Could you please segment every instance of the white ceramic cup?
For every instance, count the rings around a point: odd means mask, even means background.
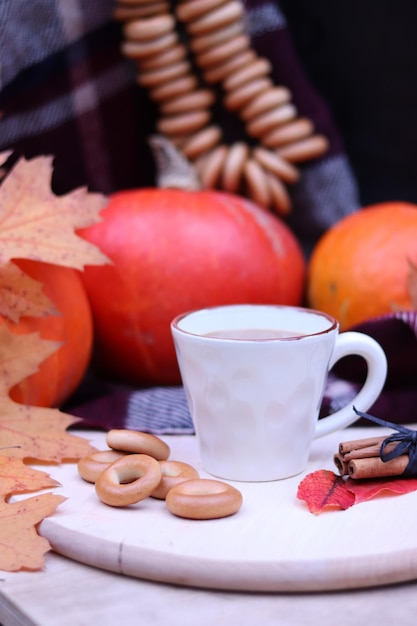
[[[306,469],[312,441],[316,438],[344,428],[358,419],[352,408],[367,412],[382,391],[387,372],[387,361],[383,349],[373,338],[358,332],[339,332],[338,322],[327,314],[304,308],[268,305],[231,305],[198,310],[180,315],[173,320],[171,327],[182,379],[197,437],[203,466],[210,474],[224,479],[240,481],[268,481],[282,479],[301,473]],[[367,377],[356,397],[347,406],[324,418],[318,419],[328,373],[337,360],[349,355],[360,355],[367,362]],[[289,331],[289,337],[259,339],[259,330],[268,331]],[[230,338],[211,336],[219,331],[232,337],[243,330],[250,338]]]

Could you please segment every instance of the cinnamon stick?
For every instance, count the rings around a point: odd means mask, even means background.
[[[341,476],[348,475],[349,473],[348,466],[348,462],[345,461],[343,455],[339,454],[334,454],[334,462]]]
[[[343,442],[339,444],[339,453],[343,455],[354,450],[358,450],[369,447],[378,446],[380,447],[383,442],[387,437],[386,435],[384,436],[377,436],[355,440]]]
[[[378,444],[365,447],[360,447],[348,451],[340,456],[347,462],[354,459],[359,459],[371,457],[380,457],[380,453],[382,442],[378,443]],[[385,446],[385,452],[389,452],[396,448],[397,442],[391,442]]]
[[[351,478],[358,479],[366,479],[384,477],[391,477],[400,476],[406,468],[409,461],[409,456],[406,454],[384,462],[379,457],[375,457],[351,460],[348,464],[348,473]]]
[[[334,462],[341,476],[347,475],[355,479],[367,479],[381,477],[393,477],[402,475],[409,461],[408,454],[402,455],[388,461],[383,461],[380,457],[381,445],[388,436],[379,436],[360,439],[340,443],[338,453],[334,455]],[[397,444],[396,442],[391,442],[384,448],[387,453],[393,450]]]

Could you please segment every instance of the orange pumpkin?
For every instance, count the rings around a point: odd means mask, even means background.
[[[28,260],[20,260],[15,262],[26,274],[44,284],[44,291],[54,304],[60,315],[50,315],[44,318],[36,317],[24,317],[16,324],[6,322],[12,332],[20,334],[30,332],[39,332],[43,338],[63,343],[56,351],[40,364],[39,371],[12,388],[10,395],[17,402],[35,406],[54,407],[62,405],[78,387],[87,369],[91,357],[93,338],[93,330],[91,308],[78,271],[72,269]],[[0,319],[4,323],[4,319]]]
[[[408,310],[412,308],[409,290],[408,277],[412,265],[417,266],[417,206],[409,203],[401,202],[388,202],[367,207],[341,220],[325,233],[314,248],[309,265],[307,295],[309,305],[333,315],[339,320],[342,330],[377,316],[399,310]]]
[[[114,194],[101,214],[103,220],[80,232],[82,236],[99,247],[113,261],[113,265],[88,266],[82,276],[93,311],[97,352],[97,363],[107,375],[135,384],[175,384],[180,382],[174,347],[170,331],[170,322],[177,314],[195,308],[232,303],[267,303],[300,304],[304,288],[305,260],[297,240],[289,229],[280,219],[243,198],[221,192],[162,189],[147,189],[124,191]]]

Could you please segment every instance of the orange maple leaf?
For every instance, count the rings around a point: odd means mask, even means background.
[[[58,505],[67,498],[51,494],[42,494],[17,502],[9,504],[6,497],[16,494],[22,494],[56,486],[59,484],[46,473],[26,466],[20,459],[0,455],[0,483],[1,487],[0,496],[0,568],[9,571],[24,569],[36,570],[43,566],[44,560],[44,555],[50,548],[50,543],[36,533],[36,525],[45,517],[53,513]]]
[[[35,460],[47,463],[59,463],[65,460],[77,460],[95,450],[85,439],[68,433],[67,429],[80,420],[55,409],[32,407],[16,403],[8,395],[12,387],[37,371],[40,364],[59,347],[60,343],[42,339],[38,333],[12,334],[5,323],[0,325],[0,568],[5,570],[38,569],[43,566],[43,556],[50,548],[48,541],[38,535],[36,527],[41,520],[52,513],[65,498],[51,493],[38,495],[9,503],[5,498],[56,485],[55,481],[39,470],[31,469],[22,462]],[[0,190],[0,315],[17,322],[22,315],[44,316],[57,312],[43,292],[43,285],[27,276],[13,261],[27,259],[80,269],[89,264],[100,264],[110,262],[97,247],[78,236],[76,230],[92,224],[100,219],[99,213],[106,203],[105,196],[90,193],[83,188],[58,198],[51,190],[52,157],[38,157],[29,161],[21,158],[3,181]],[[0,168],[5,162],[10,154],[0,152]]]
[[[13,259],[30,259],[78,269],[82,269],[85,265],[109,263],[109,259],[95,246],[76,235],[75,230],[91,225],[100,219],[99,213],[107,203],[107,199],[101,194],[88,192],[85,188],[79,188],[65,195],[57,196],[51,191],[52,157],[42,156],[28,160],[21,158],[6,177],[0,187],[0,264],[4,264]]]
[[[10,389],[31,374],[36,372],[40,363],[56,349],[58,343],[42,339],[37,332],[20,335],[15,335],[3,324],[0,329],[0,448],[7,448],[11,446],[20,446],[6,451],[12,456],[27,459],[35,459],[47,462],[56,463],[66,460],[76,460],[90,453],[94,450],[84,438],[74,436],[66,432],[68,427],[78,422],[79,418],[64,413],[57,409],[26,406],[15,402],[8,395]]]
[[[46,317],[47,315],[58,314],[53,304],[43,291],[43,284],[26,275],[18,266],[11,262],[0,267],[0,315],[16,323],[18,322],[21,316],[29,316]]]
[[[0,568],[7,571],[15,571],[23,569],[36,570],[41,568],[44,564],[44,554],[51,549],[49,542],[37,533],[36,525],[54,512],[57,506],[67,499],[62,496],[49,493],[35,496],[11,503],[0,502]]]
[[[20,159],[5,178],[0,187],[0,314],[14,322],[18,322],[20,316],[41,316],[56,313],[52,304],[43,292],[43,285],[27,276],[10,261],[20,259],[29,259],[79,269],[87,266],[111,262],[97,247],[78,236],[75,230],[99,222],[101,209],[107,204],[107,198],[101,194],[88,192],[84,187],[62,196],[57,196],[51,191],[52,158],[44,156],[30,160]],[[10,153],[0,153],[0,167],[6,160]]]
[[[48,488],[59,486],[58,482],[45,472],[30,467],[24,464],[21,459],[15,458],[11,456],[0,456],[0,500],[6,501],[6,497],[16,493],[22,494]],[[3,449],[2,454],[8,454],[11,450]]]

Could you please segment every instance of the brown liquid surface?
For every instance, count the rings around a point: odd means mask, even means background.
[[[205,336],[216,338],[248,340],[256,340],[279,339],[299,336],[303,334],[298,331],[275,329],[246,328],[244,329],[234,329],[213,331],[205,334]]]

